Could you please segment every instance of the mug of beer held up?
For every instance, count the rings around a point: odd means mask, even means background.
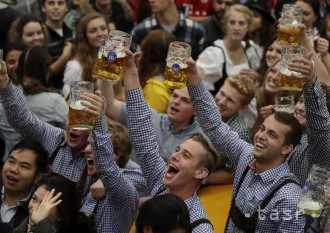
[[[69,111],[69,127],[73,129],[84,130],[93,128],[95,120],[96,117],[90,113],[84,111],[85,107],[80,103],[84,100],[81,99],[81,94],[85,92],[94,93],[94,84],[93,82],[85,81],[75,81],[77,82],[72,82],[70,88]]]
[[[98,59],[96,60],[93,72],[93,77],[109,80],[119,80],[123,71],[123,68],[125,64],[126,60],[125,48],[129,49],[131,44],[132,38],[133,37],[129,34],[118,30],[114,30],[110,32],[109,37],[105,42],[104,46],[100,47],[98,55]]]
[[[276,112],[286,112],[290,114],[293,114],[294,112],[295,103],[294,102],[294,95],[290,94],[285,94],[281,95],[276,95],[275,98],[275,104],[274,108]]]
[[[278,43],[281,45],[298,45],[300,38],[300,29],[298,28],[298,24],[302,22],[303,9],[293,4],[284,4],[282,8],[280,24],[279,23],[278,36]]]
[[[305,52],[304,48],[300,46],[296,46],[286,45],[287,46],[283,46],[282,51],[281,58],[280,79],[280,87],[282,90],[293,91],[301,91],[303,88],[305,82],[305,78],[299,78],[299,73],[292,71],[288,70],[288,65],[294,57],[303,57],[305,53]],[[296,76],[293,77],[292,74]]]
[[[180,89],[186,86],[187,74],[187,70],[188,66],[185,62],[185,60],[189,58],[191,55],[191,47],[188,43],[177,41],[175,41],[170,43],[168,52],[166,60],[166,65],[164,77],[164,83],[168,88],[173,89]]]

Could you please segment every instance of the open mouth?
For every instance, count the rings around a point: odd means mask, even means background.
[[[88,166],[92,166],[96,163],[94,163],[94,159],[90,158],[85,159],[87,160],[87,164]]]
[[[179,112],[179,110],[173,107],[171,107],[171,111],[175,112]]]
[[[267,147],[265,145],[259,142],[256,142],[255,146],[260,149],[264,149]]]
[[[17,183],[18,181],[19,180],[14,177],[9,175],[7,177],[8,182],[11,183]]]
[[[70,132],[70,138],[75,139],[76,139],[80,136],[72,132]]]
[[[179,172],[179,169],[172,165],[169,165],[169,167],[167,171],[167,174],[171,175],[175,175],[176,174]]]

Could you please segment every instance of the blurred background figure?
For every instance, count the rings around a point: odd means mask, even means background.
[[[60,128],[64,129],[66,124],[66,120],[68,112],[68,107],[63,97],[59,94],[52,92],[55,90],[48,87],[48,83],[51,58],[45,46],[35,46],[27,49],[20,55],[17,68],[17,80],[22,90],[28,107],[42,120]],[[0,129],[1,133],[4,137],[6,146],[6,152],[3,160],[7,158],[8,153],[13,146],[22,139],[22,136],[11,127],[7,121],[2,105],[0,105]]]
[[[169,44],[174,41],[175,41],[175,37],[171,34],[161,29],[157,29],[150,32],[143,40],[141,45],[142,57],[139,63],[139,75],[140,81],[143,91],[144,96],[150,107],[156,110],[160,113],[166,113],[168,103],[172,93],[172,91],[163,84],[164,78],[163,74],[165,70],[166,64],[166,58],[168,50]]]
[[[70,91],[70,86],[71,82],[83,80],[88,81],[92,81],[92,72],[97,55],[100,47],[106,38],[108,37],[109,31],[106,20],[105,20],[104,16],[96,12],[87,15],[82,18],[79,23],[77,29],[75,37],[73,50],[72,54],[72,58],[66,65],[64,73],[62,94],[67,97]]]

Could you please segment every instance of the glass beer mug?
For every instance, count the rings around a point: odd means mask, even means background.
[[[98,53],[98,57],[95,62],[92,77],[99,78],[109,80],[119,80],[123,71],[126,60],[125,48],[129,49],[131,44],[132,38],[133,37],[129,34],[118,30],[114,30],[110,32],[109,37],[105,42],[103,46],[101,46]]]
[[[278,43],[281,45],[298,45],[300,38],[300,30],[298,27],[298,23],[302,23],[302,18],[303,12],[302,8],[295,6],[297,5],[291,4],[284,4],[282,8],[281,17],[280,23],[278,31]]]
[[[300,73],[292,71],[289,70],[288,65],[291,62],[292,58],[299,57],[303,57],[305,53],[304,47],[300,46],[295,46],[285,45],[287,46],[283,46],[282,51],[281,58],[280,79],[280,87],[282,90],[291,91],[301,91],[303,88],[305,81],[305,79],[297,77],[301,74]],[[293,78],[292,74],[296,75]]]
[[[325,198],[324,196],[325,192],[325,188],[324,188],[328,178],[328,171],[324,168],[317,165],[313,165],[311,170],[309,174],[303,189],[303,192],[299,199],[297,206],[298,210],[304,213],[313,217],[317,217],[321,214],[323,207],[325,203]]]
[[[166,66],[164,76],[164,84],[170,89],[179,89],[185,87],[186,85],[188,65],[184,61],[189,58],[191,55],[191,46],[188,44],[183,42],[177,41],[170,43],[168,52],[166,60]]]
[[[86,81],[77,81],[72,83],[70,87],[69,111],[69,127],[73,129],[84,130],[93,128],[95,120],[96,117],[90,113],[84,111],[85,107],[80,103],[84,100],[81,99],[81,94],[85,92],[95,93],[94,92],[94,83]]]

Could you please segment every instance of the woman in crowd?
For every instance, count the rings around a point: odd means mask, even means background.
[[[250,49],[256,49],[260,60],[261,60],[264,53],[264,51],[271,42],[273,36],[275,32],[274,20],[272,16],[269,8],[264,0],[257,0],[259,1],[249,0],[246,4],[252,12],[253,16],[252,18],[252,22],[249,34],[249,43],[255,45]]]
[[[58,127],[65,128],[68,111],[68,107],[64,99],[60,94],[51,92],[54,90],[48,88],[47,84],[49,76],[51,58],[46,47],[40,46],[34,46],[23,51],[23,52],[19,58],[17,70],[17,77],[18,83],[21,87],[27,104],[30,109],[42,120]],[[23,137],[9,125],[1,105],[0,106],[0,130],[6,142],[6,155],[14,145],[23,138]]]
[[[6,63],[7,72],[9,77],[14,84],[17,85],[18,85],[18,83],[16,71],[18,64],[19,57],[26,47],[23,43],[19,42],[11,42],[13,43],[9,43],[4,47],[3,54],[3,59]]]
[[[174,232],[187,233],[191,233],[191,227],[190,220],[189,211],[184,201],[179,197],[175,195],[171,194],[165,194],[148,200],[141,206],[135,223],[137,233],[170,233]]]
[[[164,79],[163,75],[165,70],[166,64],[166,58],[168,50],[169,44],[174,41],[175,41],[175,37],[171,34],[161,29],[153,30],[146,36],[141,45],[142,57],[139,63],[139,75],[141,84],[143,91],[144,96],[150,107],[156,110],[161,113],[166,113],[167,105],[173,90],[168,89],[163,83]]]
[[[68,96],[70,89],[70,85],[72,81],[86,80],[91,81],[92,79],[92,71],[94,66],[95,60],[97,57],[98,51],[104,40],[108,37],[109,31],[106,20],[101,14],[97,13],[90,13],[82,18],[78,25],[75,38],[73,52],[73,58],[67,63],[65,71],[63,80],[64,84],[62,91],[64,96]]]
[[[229,7],[225,13],[223,19],[223,26],[225,30],[225,35],[223,40],[217,40],[214,42],[214,46],[207,47],[199,56],[196,62],[198,71],[210,91],[214,94],[217,92],[222,85],[226,77],[238,74],[240,74],[243,69],[246,75],[256,78],[258,75],[256,71],[260,65],[260,60],[255,50],[253,48],[246,51],[242,43],[246,36],[250,28],[252,20],[252,12],[244,5],[237,4]]]
[[[53,174],[43,178],[38,184],[29,203],[29,217],[20,224],[13,232],[16,233],[24,233],[28,232],[39,233],[79,233],[90,233],[95,232],[95,229],[86,216],[79,211],[76,191],[75,187],[75,183],[60,175]]]
[[[18,18],[14,21],[10,28],[9,35],[9,41],[11,42],[18,41],[24,43],[27,47],[31,47],[37,45],[42,45],[47,43],[48,39],[47,28],[46,30],[45,26],[42,21],[38,18],[34,16],[30,15],[26,15]]]

